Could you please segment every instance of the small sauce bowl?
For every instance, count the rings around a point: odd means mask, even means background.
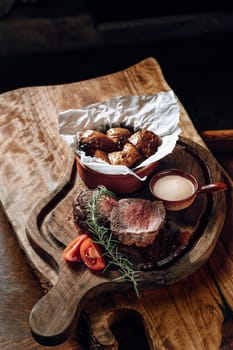
[[[212,183],[205,185],[200,185],[195,177],[191,174],[187,172],[180,169],[167,169],[156,174],[152,177],[149,184],[149,188],[151,193],[157,200],[161,200],[167,210],[176,211],[184,209],[191,205],[198,194],[203,193],[217,191],[222,191],[227,189],[226,184],[221,182]]]

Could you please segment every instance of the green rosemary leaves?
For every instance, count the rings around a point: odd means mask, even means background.
[[[88,226],[90,231],[93,235],[93,240],[102,247],[104,251],[103,255],[106,259],[107,263],[105,270],[111,266],[116,268],[120,272],[120,276],[114,280],[124,280],[132,283],[134,291],[135,291],[137,296],[139,296],[138,285],[139,271],[134,270],[132,262],[128,259],[126,255],[122,254],[119,250],[119,242],[114,238],[113,238],[109,228],[105,225],[103,223],[102,217],[99,213],[99,204],[102,199],[109,196],[114,197],[114,193],[113,193],[102,186],[100,186],[93,193],[92,199],[90,200],[89,205],[87,209],[88,215],[86,222]]]

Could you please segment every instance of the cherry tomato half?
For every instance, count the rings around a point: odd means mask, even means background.
[[[80,251],[81,244],[88,238],[89,238],[87,234],[81,234],[75,239],[67,245],[67,246],[63,251],[63,256],[66,261],[71,262],[77,262],[81,260]]]
[[[94,243],[89,237],[83,241],[80,248],[80,253],[82,261],[86,264],[86,266],[93,270],[103,270],[106,266],[104,258],[101,255],[101,251],[98,245]]]

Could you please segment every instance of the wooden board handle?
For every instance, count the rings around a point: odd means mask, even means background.
[[[77,266],[80,269],[78,277],[76,271],[64,265],[63,270],[56,284],[36,303],[31,312],[29,322],[33,336],[40,343],[46,345],[55,345],[64,342],[67,338],[72,328],[75,318],[77,319],[80,314],[81,308],[81,304],[83,304],[83,299],[86,294],[92,290],[96,293],[96,288],[93,287],[104,285],[110,281],[102,276],[93,273],[83,265]]]
[[[200,131],[200,134],[203,139],[207,145],[213,152],[225,153],[232,153],[233,149],[233,129],[228,129],[230,130],[208,130]]]

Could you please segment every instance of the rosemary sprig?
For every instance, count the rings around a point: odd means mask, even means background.
[[[90,231],[94,236],[94,241],[98,244],[103,247],[104,251],[103,255],[106,257],[107,263],[105,270],[111,266],[115,266],[122,275],[114,280],[123,280],[129,281],[133,284],[133,288],[139,298],[138,283],[139,275],[139,271],[134,270],[132,262],[123,254],[119,251],[118,247],[119,241],[113,238],[109,228],[101,224],[102,217],[99,213],[99,208],[100,198],[104,198],[104,196],[110,196],[115,197],[114,193],[113,193],[102,186],[99,186],[96,191],[94,191],[92,198],[88,205],[87,212],[88,213],[86,222],[88,226]]]

